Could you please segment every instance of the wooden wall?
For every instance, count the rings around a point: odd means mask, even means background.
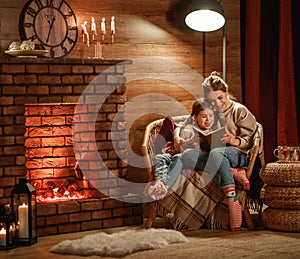
[[[194,99],[201,96],[201,80],[213,70],[222,71],[222,30],[205,33],[205,53],[203,49],[203,33],[192,31],[185,26],[183,12],[190,1],[184,0],[131,0],[127,1],[113,0],[90,1],[74,0],[66,0],[73,9],[76,15],[80,34],[76,45],[67,58],[85,58],[94,56],[94,45],[88,46],[82,43],[81,24],[87,19],[89,31],[90,27],[91,16],[95,17],[98,29],[100,20],[104,16],[108,21],[114,14],[116,22],[116,30],[115,43],[111,45],[109,33],[103,43],[103,59],[134,59],[133,66],[125,69],[132,81],[127,82],[127,96],[126,111],[128,123],[129,143],[132,149],[132,161],[135,161],[134,153],[139,155],[139,150],[145,125],[150,121],[167,113],[174,115],[190,112],[190,108]],[[221,4],[225,7],[227,14],[227,80],[231,92],[237,99],[241,101],[240,54],[240,0],[222,0]],[[0,0],[0,43],[2,55],[12,41],[20,41],[18,29],[18,20],[20,12],[27,0]],[[131,178],[136,182],[144,179],[145,173],[141,174],[138,166],[132,165]],[[189,67],[189,69],[200,74],[200,77],[190,77],[182,74],[178,64]],[[162,78],[153,76],[153,72],[157,75],[169,73],[173,81],[171,82]],[[192,88],[188,91],[178,84],[182,79]],[[147,57],[160,57],[149,63]],[[140,65],[137,58],[145,58]],[[164,58],[166,62],[162,62],[160,58]],[[147,79],[142,72],[148,74]],[[139,67],[142,71],[137,71]]]

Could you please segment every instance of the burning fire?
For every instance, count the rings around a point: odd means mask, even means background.
[[[65,180],[64,183],[59,186],[56,185],[54,181],[48,181],[46,184],[46,188],[38,191],[37,194],[37,202],[44,202],[61,201],[65,201],[77,199],[85,199],[86,195],[85,191],[80,185],[76,183],[76,181],[75,177],[70,177]],[[35,185],[34,183],[33,186]]]

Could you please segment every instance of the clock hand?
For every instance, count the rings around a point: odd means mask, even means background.
[[[46,41],[46,43],[48,43],[51,31],[52,30],[55,19],[55,17],[53,17],[51,23],[48,24],[50,25],[49,29]]]
[[[50,25],[50,20],[48,15],[45,15],[45,17],[49,25]]]

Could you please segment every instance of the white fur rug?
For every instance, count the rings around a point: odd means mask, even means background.
[[[138,251],[158,249],[168,246],[170,244],[187,242],[188,239],[180,232],[178,231],[166,229],[144,229],[142,230],[127,230],[111,234],[107,234],[103,232],[87,235],[80,239],[70,240],[65,240],[52,247],[49,251],[54,253],[87,256],[95,255],[100,256],[121,257]]]

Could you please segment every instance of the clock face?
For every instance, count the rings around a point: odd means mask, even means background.
[[[20,16],[20,33],[23,40],[31,39],[33,41],[37,44],[41,45],[44,49],[50,51],[45,56],[56,58],[61,57],[70,52],[75,45],[78,35],[77,21],[74,13],[70,6],[63,0],[30,0],[25,5]]]

